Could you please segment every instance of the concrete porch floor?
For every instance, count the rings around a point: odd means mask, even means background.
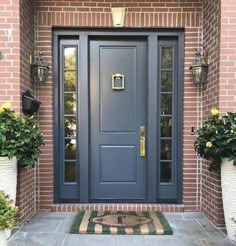
[[[164,213],[170,224],[174,232],[174,235],[152,236],[146,236],[138,235],[134,236],[130,235],[79,235],[69,234],[70,227],[75,217],[76,213],[40,213],[36,215],[26,224],[17,230],[13,236],[9,239],[8,246],[79,246],[77,245],[86,246],[127,246],[131,245],[140,246],[152,246],[156,245],[160,246],[164,245],[173,246],[220,246],[236,245],[236,243],[231,242],[224,233],[207,220],[205,216],[200,213],[189,213]]]

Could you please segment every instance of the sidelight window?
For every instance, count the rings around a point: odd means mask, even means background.
[[[63,64],[63,82],[64,88],[63,92],[64,104],[64,137],[64,183],[73,183],[77,182],[77,176],[76,178],[77,168],[76,162],[77,156],[77,142],[76,138],[77,134],[77,73],[78,75],[77,66],[77,47],[66,46],[63,50],[63,55],[64,59]]]
[[[160,70],[161,85],[160,94],[161,99],[160,112],[160,147],[161,152],[160,155],[160,183],[173,183],[172,176],[172,171],[173,167],[172,156],[173,130],[172,126],[173,118],[173,82],[174,70],[173,65],[174,61],[173,57],[174,53],[173,47],[166,47],[160,46],[160,65],[161,63]]]

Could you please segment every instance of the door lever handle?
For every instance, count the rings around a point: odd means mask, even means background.
[[[144,126],[140,126],[140,155],[141,157],[145,157],[146,155],[146,131]]]

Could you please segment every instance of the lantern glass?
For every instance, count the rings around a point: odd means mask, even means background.
[[[206,58],[198,52],[197,51],[196,56],[190,68],[192,75],[193,83],[197,85],[201,85],[205,83],[207,80],[208,69],[208,65],[206,61]]]
[[[192,68],[192,74],[193,82],[196,84],[200,84],[201,82],[201,77],[202,71],[201,67],[196,67]]]
[[[48,75],[49,67],[48,67],[46,62],[42,57],[42,53],[38,54],[40,55],[34,57],[34,61],[32,65],[31,66],[31,76],[34,83],[45,83],[48,77]]]

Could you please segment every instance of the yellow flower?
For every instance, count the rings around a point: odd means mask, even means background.
[[[206,147],[211,148],[213,146],[211,142],[207,142],[206,145]]]
[[[215,108],[214,107],[211,111],[212,116],[219,116],[219,110]]]
[[[11,109],[12,106],[10,102],[7,102],[5,103],[1,106],[5,109]]]
[[[9,102],[5,102],[7,103],[3,103],[0,108],[0,112],[3,112],[5,108],[6,109],[11,109],[11,103]]]

